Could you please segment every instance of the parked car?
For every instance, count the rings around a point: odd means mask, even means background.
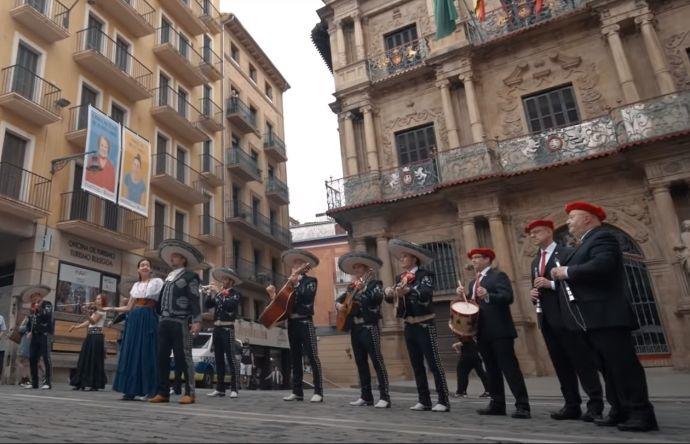
[[[192,348],[192,355],[195,368],[195,379],[197,387],[204,388],[211,388],[217,380],[216,363],[211,332],[200,332],[197,336],[193,337]],[[242,342],[236,339],[236,362],[239,367],[240,351],[242,346]],[[174,382],[175,374],[175,369],[173,356],[171,352],[171,363],[170,380]],[[226,374],[225,378],[226,382],[230,382],[230,367],[226,359]]]

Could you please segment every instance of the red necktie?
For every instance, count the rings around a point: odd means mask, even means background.
[[[545,276],[546,268],[546,258],[547,252],[546,250],[542,250],[539,272],[540,277],[544,277]]]
[[[473,297],[476,297],[477,289],[479,288],[482,275],[481,273],[478,273],[474,284],[473,293],[472,292]]]

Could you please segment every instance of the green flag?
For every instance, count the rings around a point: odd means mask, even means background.
[[[435,12],[436,34],[436,39],[438,40],[450,34],[455,31],[456,27],[455,21],[458,16],[454,0],[435,0]]]

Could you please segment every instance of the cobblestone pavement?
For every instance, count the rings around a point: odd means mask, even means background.
[[[48,391],[22,389],[16,386],[0,386],[0,414],[3,419],[0,428],[0,442],[160,442],[164,441],[185,442],[424,442],[474,441],[507,442],[687,442],[690,438],[690,399],[662,400],[654,402],[662,431],[643,434],[625,433],[576,421],[552,421],[547,414],[561,406],[557,398],[536,398],[532,400],[533,419],[519,420],[508,417],[480,417],[474,411],[487,402],[476,398],[453,399],[451,413],[413,412],[407,409],[417,400],[413,394],[393,393],[393,408],[381,410],[370,407],[351,407],[346,403],[357,398],[357,391],[349,389],[327,390],[324,404],[288,403],[281,400],[287,392],[243,391],[238,399],[206,397],[208,390],[197,390],[198,404],[183,407],[175,402],[167,405],[119,401],[119,394],[110,391],[88,392],[74,392],[65,384]]]

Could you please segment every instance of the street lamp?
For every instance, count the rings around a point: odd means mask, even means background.
[[[70,161],[79,159],[89,155],[97,154],[97,151],[93,150],[88,152],[67,156],[52,160],[51,165],[50,174],[52,176],[59,171],[65,167]],[[88,171],[98,170],[102,169],[96,164],[92,164],[86,167]]]

